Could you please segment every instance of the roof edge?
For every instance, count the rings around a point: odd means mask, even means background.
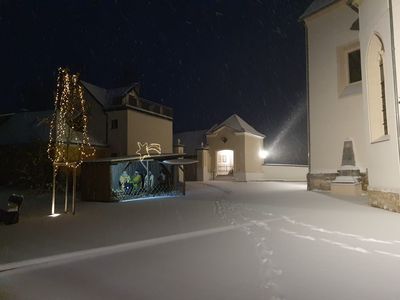
[[[312,10],[312,8],[310,11],[311,5],[316,2],[312,2],[311,4],[306,10],[299,18],[299,21],[303,21],[307,18],[318,13],[319,12],[324,10],[336,4],[342,0],[334,0],[328,4],[322,6],[316,9]]]

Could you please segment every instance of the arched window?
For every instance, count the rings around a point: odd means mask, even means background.
[[[385,56],[383,43],[379,37],[374,34],[370,42],[367,57],[367,89],[367,96],[369,116],[371,142],[379,141],[388,136],[388,128],[386,104],[385,81]]]
[[[388,135],[387,117],[386,112],[386,106],[385,87],[384,67],[383,62],[383,54],[380,53],[379,56],[379,60],[380,80],[380,90],[382,106],[382,112],[383,122],[384,134],[387,135]]]

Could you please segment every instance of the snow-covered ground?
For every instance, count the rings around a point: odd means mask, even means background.
[[[20,224],[0,227],[0,299],[256,299],[400,299],[400,215],[368,206],[366,197],[346,197],[336,198],[324,193],[307,192],[303,183],[256,182],[252,183],[211,182],[206,184],[189,182],[187,197],[116,203],[78,203],[76,216],[62,215],[56,219],[45,216],[50,207],[49,195],[37,197],[24,195],[26,202]]]

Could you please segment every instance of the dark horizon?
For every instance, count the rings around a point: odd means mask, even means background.
[[[81,74],[81,79],[105,88],[119,87],[134,82],[141,83],[141,94],[144,98],[170,106],[174,109],[174,131],[179,132],[200,129],[207,129],[236,113],[256,129],[266,135],[266,143],[271,144],[279,138],[280,160],[291,162],[305,162],[307,150],[305,106],[305,50],[304,25],[297,20],[311,1],[268,0],[240,1],[142,1],[138,3],[129,1],[99,1],[95,0],[74,2],[64,1],[0,1],[0,30],[4,44],[0,51],[5,59],[1,78],[3,94],[1,113],[14,112],[24,109],[33,110],[52,109],[57,67],[65,66]]]

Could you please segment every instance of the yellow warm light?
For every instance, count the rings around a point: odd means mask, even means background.
[[[61,215],[56,213],[54,214],[50,214],[48,217],[54,218],[59,216]]]
[[[261,149],[258,154],[261,159],[266,159],[269,155],[269,151],[262,149]]]
[[[150,143],[150,144],[146,142],[145,143],[137,142],[138,148],[139,149],[135,152],[140,156],[140,160],[142,161],[147,158],[151,157],[151,152],[155,153],[156,154],[161,154],[161,145],[157,143]]]
[[[83,94],[83,89],[79,81],[79,74],[75,74],[71,75],[67,69],[63,68],[59,68],[58,73],[56,89],[56,95],[54,101],[54,111],[50,126],[49,142],[47,151],[49,158],[57,169],[57,164],[63,164],[68,167],[76,168],[80,166],[84,159],[95,155],[95,150],[90,143],[87,128],[88,121],[86,109],[86,103]],[[69,145],[73,139],[78,146],[79,152],[78,158],[71,160],[69,150]],[[74,123],[77,119],[82,122],[82,131],[78,132],[75,127]],[[79,140],[77,137],[73,138],[72,135],[80,135]]]

